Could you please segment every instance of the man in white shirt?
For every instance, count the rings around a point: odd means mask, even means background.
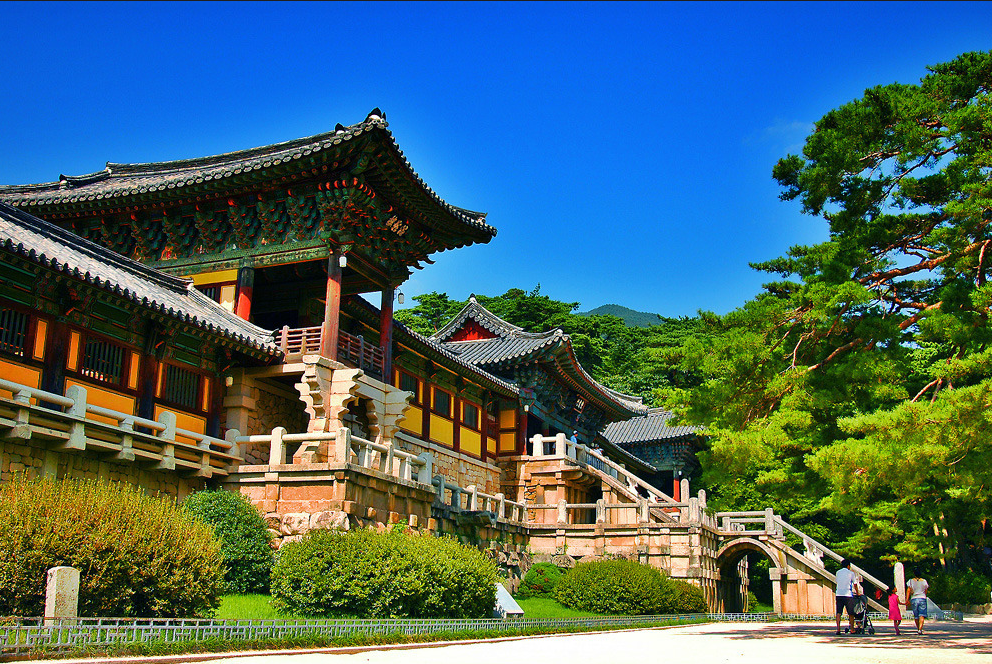
[[[841,635],[840,623],[843,611],[847,611],[849,623],[849,631],[854,631],[854,618],[855,596],[860,594],[860,588],[858,584],[856,575],[850,570],[851,561],[844,559],[836,575],[836,634]]]

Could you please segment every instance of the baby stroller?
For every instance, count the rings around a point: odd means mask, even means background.
[[[858,595],[854,597],[854,625],[853,634],[866,634],[872,635],[876,632],[868,614],[868,603],[867,598],[863,595]],[[849,627],[845,632],[846,633],[850,631]]]

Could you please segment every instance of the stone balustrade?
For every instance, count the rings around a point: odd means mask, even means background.
[[[0,397],[0,428],[7,429],[6,436],[13,439],[55,442],[63,450],[106,452],[112,460],[125,462],[150,461],[155,470],[186,472],[204,478],[229,474],[241,459],[238,448],[230,438],[224,440],[178,427],[175,412],[163,410],[157,421],[87,403],[87,389],[79,385],[71,385],[63,395],[0,379],[0,389],[11,394],[9,398]],[[46,463],[45,474],[54,474],[55,458],[50,450],[51,461]]]
[[[503,493],[489,494],[479,490],[477,486],[473,485],[463,488],[452,482],[442,475],[438,475],[433,478],[433,482],[436,492],[436,503],[450,507],[457,511],[483,511],[492,513],[498,521],[524,522],[528,507],[525,503],[507,500]]]
[[[269,448],[269,466],[287,466],[287,445],[293,443],[314,444],[324,450],[318,455],[326,457],[328,463],[350,464],[369,469],[374,469],[397,478],[430,485],[433,471],[433,459],[430,453],[415,454],[399,449],[391,443],[373,441],[353,435],[348,427],[329,432],[288,433],[284,427],[277,427],[267,434],[243,436],[234,429],[228,433],[229,438],[239,444],[267,444]]]

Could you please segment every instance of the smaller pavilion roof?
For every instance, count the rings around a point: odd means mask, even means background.
[[[187,324],[212,332],[267,355],[276,355],[280,353],[271,333],[236,316],[194,288],[190,280],[171,276],[137,262],[0,201],[0,249],[19,255],[35,263],[114,293],[123,298]]]
[[[588,397],[592,397],[622,418],[648,412],[639,397],[623,394],[600,384],[586,372],[576,357],[569,337],[561,328],[542,332],[525,332],[522,328],[500,318],[480,304],[473,296],[462,310],[430,339],[462,360],[475,366],[492,370],[534,360],[543,360],[554,364],[561,375],[583,389]],[[465,327],[472,320],[492,336],[487,338],[452,341],[457,332]]]
[[[672,412],[659,408],[651,408],[646,415],[632,418],[628,420],[613,422],[606,426],[601,435],[615,445],[656,442],[660,442],[698,435],[701,431],[700,427],[686,426],[669,426],[668,421],[674,416]]]

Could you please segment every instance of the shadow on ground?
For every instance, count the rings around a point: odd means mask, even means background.
[[[876,635],[836,635],[833,623],[776,623],[737,625],[727,624],[716,630],[707,630],[705,634],[718,635],[733,639],[755,640],[804,637],[824,642],[835,642],[858,649],[875,648],[891,649],[896,648],[916,649],[921,648],[955,649],[966,650],[979,654],[992,654],[992,622],[927,622],[924,635],[917,635],[913,620],[901,623],[901,635],[896,636],[891,623],[875,623]]]

